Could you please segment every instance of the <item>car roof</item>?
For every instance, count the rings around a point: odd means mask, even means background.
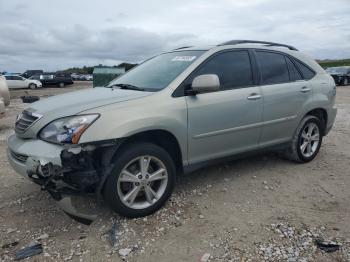
[[[214,53],[222,50],[243,49],[241,48],[248,49],[258,49],[274,51],[281,52],[290,55],[295,58],[296,58],[309,66],[318,73],[324,72],[324,69],[311,57],[298,50],[294,47],[289,45],[263,41],[249,40],[233,40],[218,45],[202,46],[197,47],[193,46],[182,47],[175,49],[170,52],[183,51],[193,51],[197,50],[208,51]]]

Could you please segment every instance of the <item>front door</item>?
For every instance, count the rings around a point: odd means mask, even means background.
[[[194,77],[204,74],[214,74],[218,75],[220,82],[220,91],[198,94],[194,96],[187,96],[186,98],[188,109],[188,149],[189,163],[192,164],[211,159],[228,156],[233,154],[250,150],[257,148],[261,129],[260,125],[262,120],[262,100],[260,87],[254,85],[252,70],[249,53],[245,50],[239,50],[220,53],[204,62],[186,82],[186,86],[191,83]]]

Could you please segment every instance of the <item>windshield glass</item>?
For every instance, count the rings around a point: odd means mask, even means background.
[[[329,68],[328,68],[325,70],[329,73],[346,73],[347,69],[344,67],[331,67]]]
[[[201,55],[206,51],[174,51],[176,52],[167,53],[157,56],[146,61],[130,71],[109,83],[106,87],[109,87],[121,85],[125,87],[129,86],[130,87],[139,88],[140,90],[151,91],[157,91],[162,89],[167,86],[190,65]]]

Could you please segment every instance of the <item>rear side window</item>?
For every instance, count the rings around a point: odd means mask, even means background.
[[[256,54],[257,60],[260,67],[261,76],[262,80],[261,78],[263,84],[274,84],[278,83],[289,82],[289,75],[287,66],[285,58],[285,56],[280,54],[269,52],[257,51]]]
[[[301,72],[304,78],[304,79],[308,80],[314,77],[315,73],[312,70],[302,63],[295,59],[294,60],[294,61]]]
[[[296,67],[290,59],[291,58],[286,57],[286,60],[289,72],[290,78],[291,81],[302,80],[303,78],[302,76]]]
[[[231,89],[243,87],[252,86],[253,84],[253,79],[251,65],[249,55],[247,51],[231,51],[223,53],[217,55],[204,64],[196,73],[191,79],[191,80],[196,76],[204,74],[214,74],[218,75],[220,82],[220,89]]]

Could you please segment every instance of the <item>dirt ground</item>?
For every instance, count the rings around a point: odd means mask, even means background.
[[[146,218],[136,219],[124,219],[113,213],[106,207],[100,207],[98,219],[89,226],[83,225],[71,219],[60,210],[46,192],[42,192],[37,186],[16,174],[9,165],[6,155],[6,137],[12,133],[16,115],[26,107],[18,98],[24,94],[24,90],[12,92],[12,101],[5,118],[0,121],[0,261],[10,261],[14,259],[16,250],[39,241],[43,246],[43,253],[28,259],[32,261],[229,261],[350,261],[350,86],[338,87],[337,94],[338,114],[334,128],[324,140],[320,152],[313,162],[306,164],[296,164],[280,158],[275,154],[269,153],[207,168],[188,175],[179,176],[176,189],[171,199],[159,212]],[[77,83],[70,87],[61,89],[53,88],[31,91],[30,94],[46,96],[91,87],[86,83]],[[316,238],[334,242],[339,250],[329,253],[323,251],[315,244]],[[108,239],[113,223],[116,227],[117,243],[113,248]]]

